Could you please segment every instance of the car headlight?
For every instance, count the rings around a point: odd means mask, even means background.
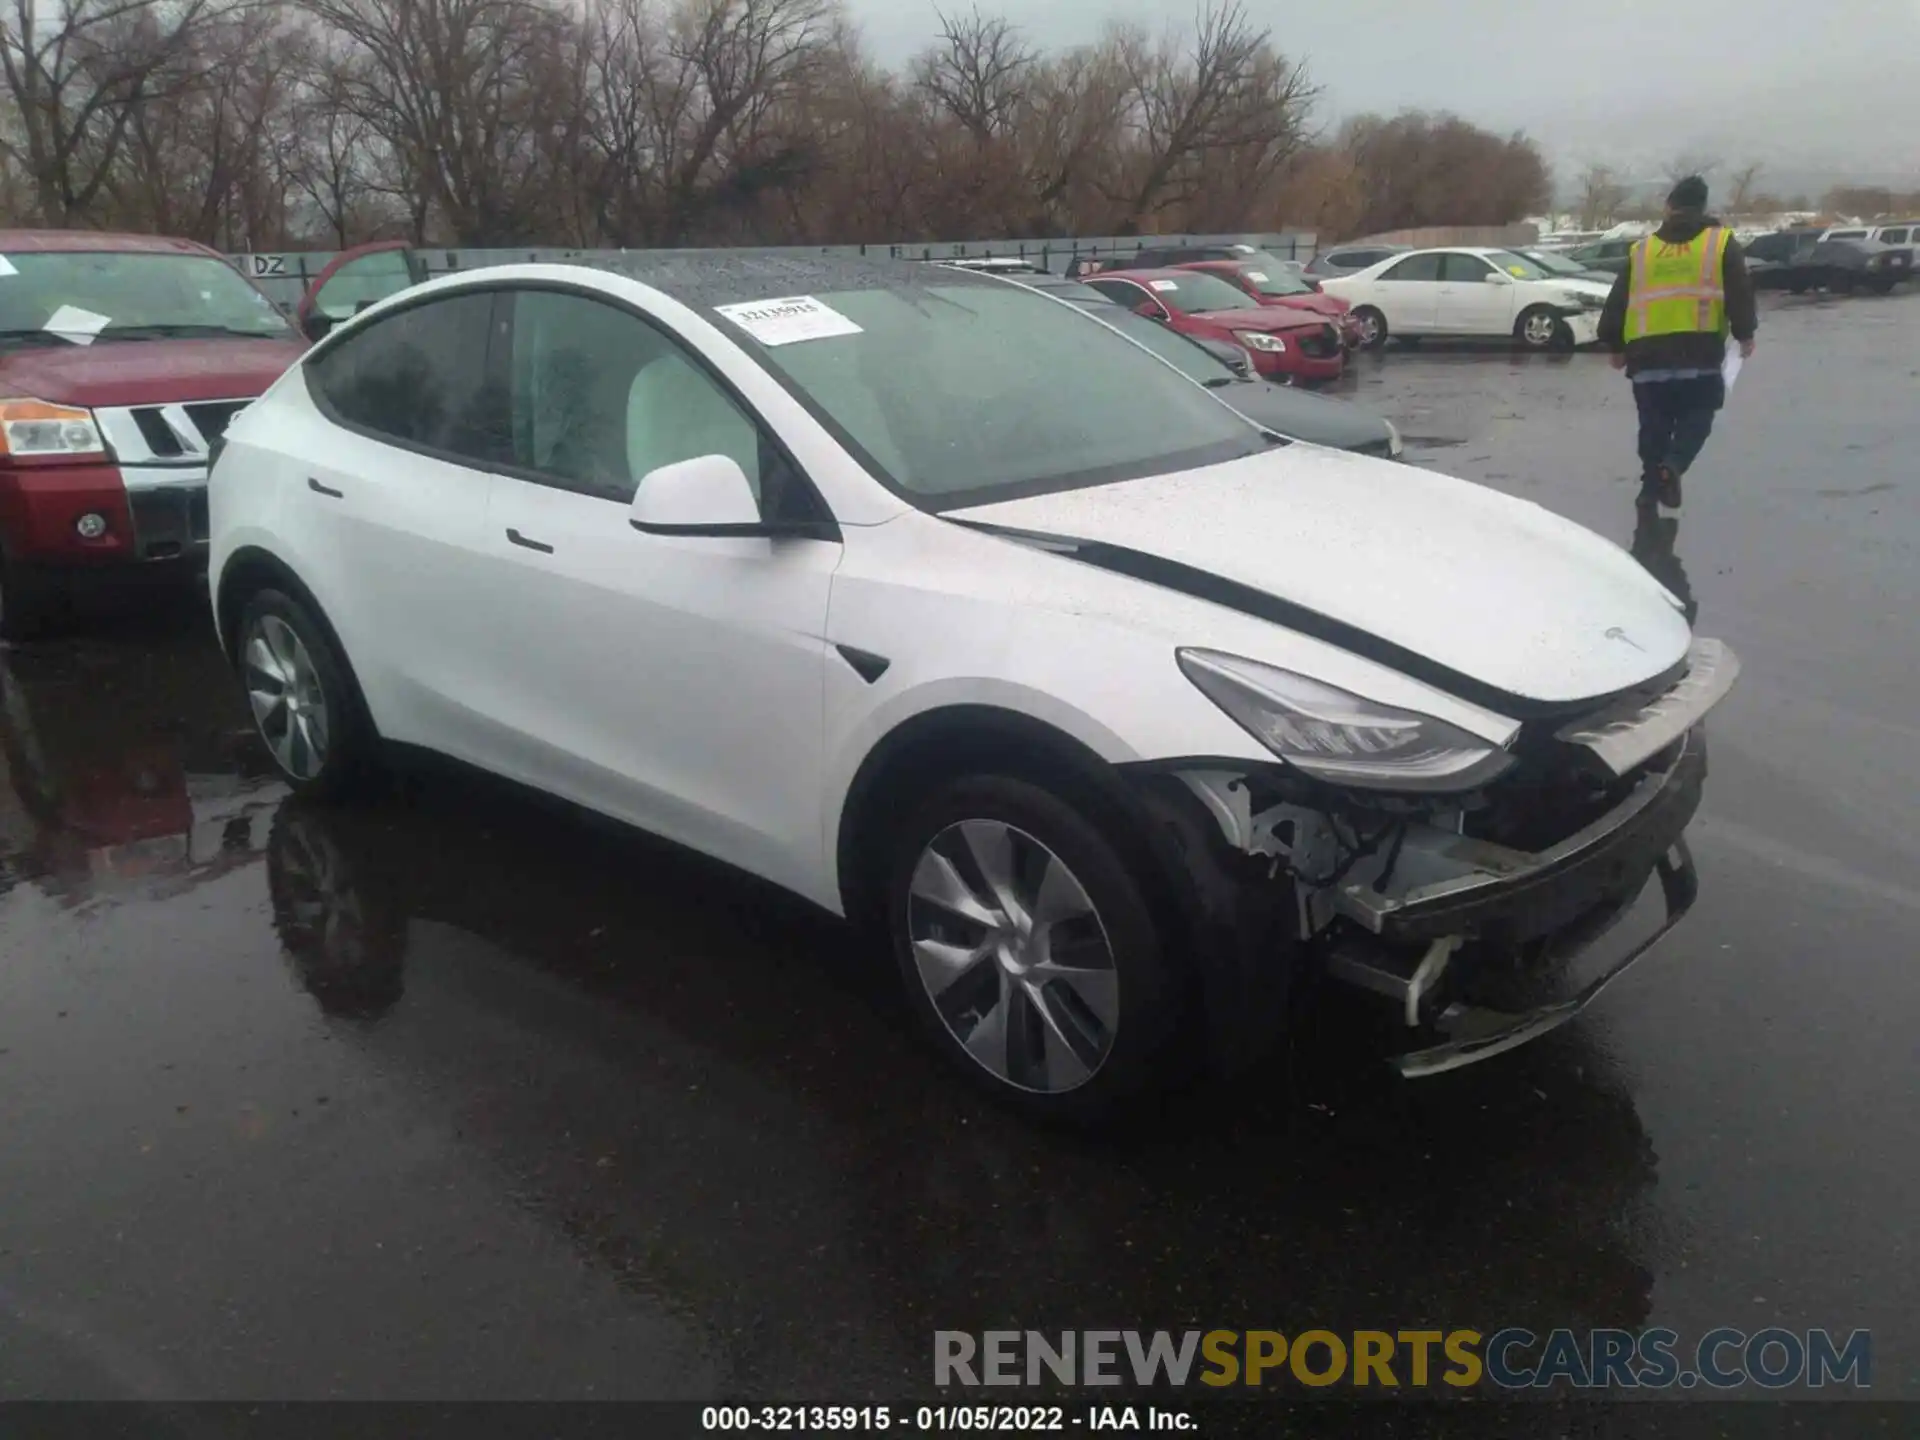
[[[104,454],[105,446],[92,414],[88,409],[57,405],[25,398],[0,400],[0,453],[21,458]]]
[[[1287,348],[1282,338],[1261,332],[1241,332],[1238,337],[1242,345],[1253,351],[1271,353],[1284,353]]]
[[[1176,658],[1184,674],[1221,709],[1281,759],[1313,777],[1337,784],[1392,791],[1447,792],[1473,789],[1495,778],[1514,762],[1510,753],[1443,721],[1375,702],[1311,679],[1261,663],[1213,651],[1182,648]]]

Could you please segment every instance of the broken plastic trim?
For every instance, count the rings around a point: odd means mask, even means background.
[[[1342,648],[1467,701],[1519,721],[1567,719],[1584,716],[1625,696],[1670,687],[1686,670],[1685,658],[1665,672],[1619,692],[1567,702],[1542,701],[1508,693],[1363,629],[1306,607],[1210,572],[1124,547],[943,515],[951,523],[1053,553],[1238,611]]]
[[[1440,1044],[1393,1057],[1389,1063],[1405,1078],[1421,1078],[1464,1067],[1516,1048],[1562,1026],[1591,1004],[1611,983],[1652,950],[1690,910],[1698,895],[1698,875],[1688,847],[1682,839],[1658,862],[1656,870],[1668,914],[1658,929],[1572,998],[1518,1014],[1462,1004],[1451,1005],[1436,1021],[1437,1027],[1455,1037]],[[1592,944],[1625,918],[1643,889],[1590,925],[1569,933],[1553,946],[1543,964],[1565,962]]]

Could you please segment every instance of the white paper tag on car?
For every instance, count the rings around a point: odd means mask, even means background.
[[[860,326],[814,297],[802,295],[715,306],[716,312],[733,322],[759,342],[770,347],[802,341],[862,333]]]
[[[1728,349],[1722,366],[1724,387],[1726,391],[1730,392],[1743,366],[1743,358],[1738,348]]]
[[[0,278],[18,275],[17,270],[5,256],[0,256]]]
[[[1245,272],[1246,278],[1256,283],[1267,283],[1269,278],[1265,272],[1255,271]]]
[[[1171,280],[1158,279],[1149,281],[1150,288],[1159,292],[1169,292],[1177,290],[1177,282]]]
[[[110,317],[69,305],[62,305],[48,319],[42,328],[75,344],[90,345],[101,330],[111,323]]]

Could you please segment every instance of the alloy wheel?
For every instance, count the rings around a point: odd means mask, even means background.
[[[1536,347],[1544,347],[1552,343],[1555,337],[1559,323],[1553,315],[1546,313],[1538,313],[1528,316],[1524,323],[1523,337],[1527,343]]]
[[[907,925],[915,968],[936,1013],[956,1042],[992,1076],[1022,1090],[1053,1095],[1073,1090],[1090,1080],[1112,1052],[1120,1019],[1119,978],[1108,934],[1084,886],[1062,860],[1033,836],[999,820],[971,819],[953,823],[934,836],[920,855],[909,884]]]
[[[282,770],[294,780],[310,780],[319,774],[326,762],[331,721],[325,691],[308,650],[294,629],[278,615],[261,614],[250,628],[243,651],[245,686],[258,730]]]

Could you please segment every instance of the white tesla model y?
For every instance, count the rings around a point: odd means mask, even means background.
[[[1706,769],[1699,721],[1734,680],[1732,653],[1691,633],[1679,602],[1618,547],[1532,504],[1415,468],[1287,442],[1071,306],[992,275],[832,259],[634,256],[467,272],[384,300],[326,338],[229,429],[210,484],[216,622],[272,756],[296,790],[334,796],[385,751],[423,747],[668,837],[885,932],[926,1030],[966,1072],[1032,1110],[1075,1117],[1107,1110],[1196,1053],[1230,1065],[1257,1054],[1298,1010],[1293,981],[1311,972],[1373,997],[1409,1027],[1401,1071],[1422,1074],[1489,1056],[1566,1020],[1685,911],[1694,883],[1683,840]],[[1604,931],[1635,942],[1576,968]]]

